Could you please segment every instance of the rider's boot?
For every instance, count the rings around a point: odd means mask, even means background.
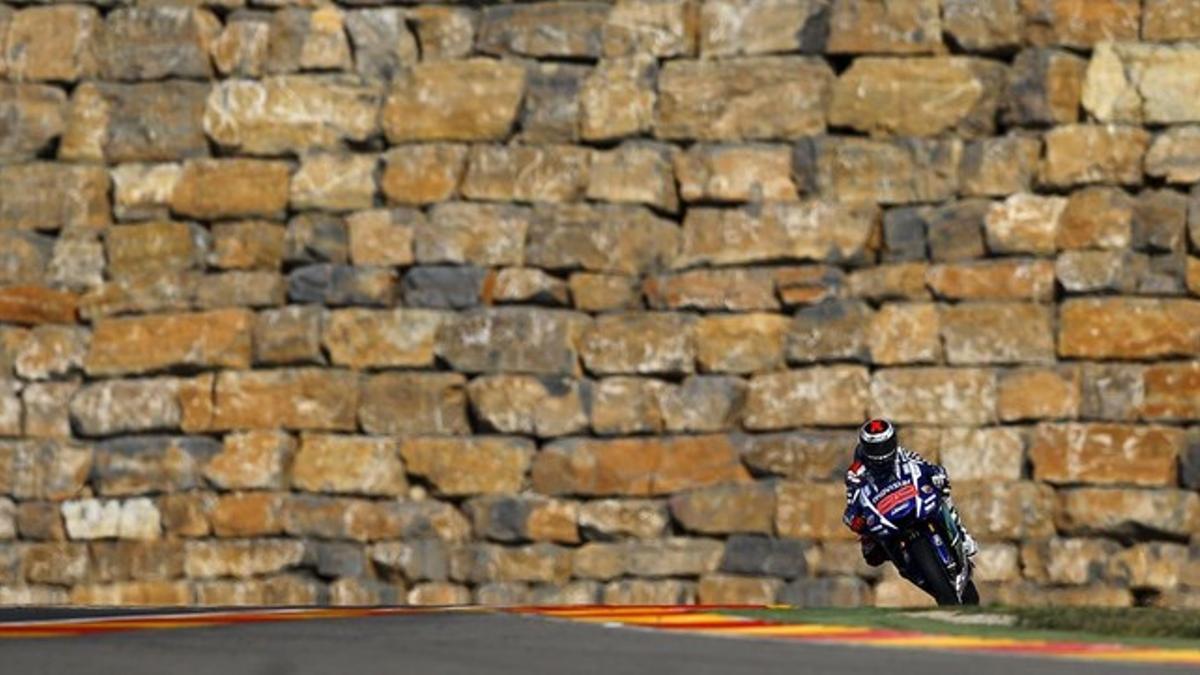
[[[975,556],[978,552],[978,545],[972,536],[964,529],[962,530],[963,538],[963,545],[964,553],[968,558]]]
[[[944,500],[952,519],[957,526],[963,537],[963,549],[964,553],[968,558],[975,556],[978,552],[978,545],[963,524],[957,509],[952,499],[949,495],[945,495]]]

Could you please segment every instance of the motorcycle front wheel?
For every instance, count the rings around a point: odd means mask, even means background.
[[[908,544],[908,554],[915,572],[925,580],[924,590],[934,598],[940,606],[967,604],[960,601],[949,576],[931,542],[923,537],[918,537]],[[973,582],[969,582],[968,590],[974,589]],[[975,592],[976,604],[979,596]]]

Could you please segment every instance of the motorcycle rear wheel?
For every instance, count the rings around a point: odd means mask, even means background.
[[[925,580],[924,590],[936,600],[939,606],[957,605],[964,604],[959,598],[946,570],[942,564],[931,542],[921,537],[912,541],[908,547],[908,553],[916,572]],[[973,581],[969,587],[973,589]],[[976,602],[978,597],[976,592]]]
[[[965,605],[976,606],[980,604],[980,597],[973,580],[969,580],[964,589],[961,604]]]

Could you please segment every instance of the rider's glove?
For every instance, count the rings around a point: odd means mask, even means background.
[[[938,489],[944,493],[949,492],[949,481],[947,475],[944,471],[937,471],[931,477],[931,483]]]

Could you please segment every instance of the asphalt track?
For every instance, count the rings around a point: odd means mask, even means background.
[[[451,612],[228,625],[165,630],[146,630],[45,639],[0,639],[0,673],[28,674],[165,675],[354,675],[375,673],[537,675],[617,675],[639,673],[694,675],[751,673],[828,674],[934,674],[1009,675],[1141,673],[1147,674],[1196,672],[1191,668],[1134,663],[1081,662],[1031,656],[872,648],[790,641],[716,637],[570,622],[538,616],[467,612]]]

